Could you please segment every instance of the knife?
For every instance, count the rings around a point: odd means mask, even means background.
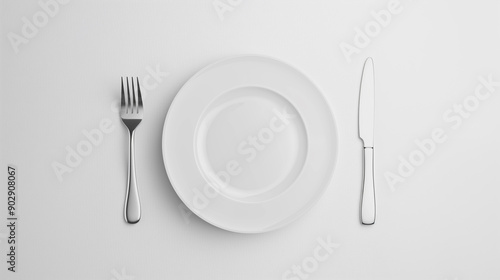
[[[372,58],[367,58],[364,65],[361,81],[359,103],[359,136],[363,141],[364,150],[363,155],[363,185],[361,203],[361,222],[365,225],[371,225],[375,223],[376,211],[374,176],[374,106],[375,100],[374,93],[375,89],[374,72],[374,66]]]

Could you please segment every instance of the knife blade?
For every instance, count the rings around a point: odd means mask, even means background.
[[[375,99],[375,88],[374,65],[372,58],[367,58],[364,64],[362,75],[360,88],[358,126],[359,124],[359,136],[363,141],[363,186],[361,204],[361,223],[367,225],[371,225],[375,223],[376,211],[375,191],[374,180],[374,121]]]

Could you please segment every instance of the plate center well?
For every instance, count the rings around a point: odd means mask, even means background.
[[[285,98],[275,91],[261,87],[249,86],[230,90],[220,95],[211,102],[204,111],[199,120],[195,134],[195,154],[198,167],[208,184],[221,194],[231,199],[244,202],[259,202],[271,199],[282,193],[293,184],[300,173],[304,165],[307,153],[307,136],[305,126],[300,115],[294,106]]]

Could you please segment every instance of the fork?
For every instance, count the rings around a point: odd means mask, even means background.
[[[141,208],[136,175],[135,168],[135,130],[141,122],[143,118],[143,105],[139,82],[139,78],[136,78],[137,83],[134,83],[134,78],[130,78],[131,82],[131,91],[129,84],[129,77],[126,78],[126,95],[125,90],[124,80],[122,76],[121,81],[121,99],[120,116],[122,121],[129,131],[129,147],[128,170],[128,175],[127,188],[125,200],[124,213],[125,220],[127,223],[134,224],[140,221],[141,215]],[[136,100],[136,86],[137,88],[137,103]]]

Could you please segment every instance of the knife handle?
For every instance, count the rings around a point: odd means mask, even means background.
[[[363,187],[361,205],[361,220],[362,224],[367,225],[371,225],[375,223],[376,211],[375,193],[374,178],[374,154],[373,147],[365,147],[363,160],[364,164],[363,175]]]

